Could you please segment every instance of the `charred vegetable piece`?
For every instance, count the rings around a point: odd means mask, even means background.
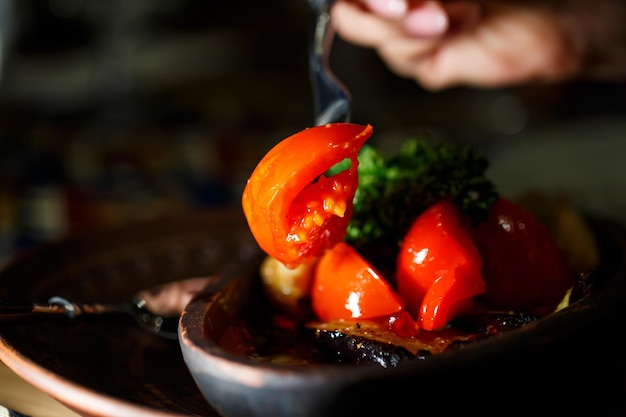
[[[374,364],[379,365],[384,368],[394,367],[402,364],[408,361],[422,360],[431,355],[430,351],[421,351],[414,355],[405,348],[391,344],[387,341],[374,339],[356,335],[351,335],[336,329],[334,330],[319,329],[316,332],[320,353],[332,363],[367,364]]]
[[[455,327],[467,332],[478,334],[489,335],[493,335],[497,333],[523,327],[538,320],[539,316],[522,313],[514,313],[486,312],[485,313],[475,314],[461,317],[451,322],[451,326]]]
[[[456,338],[443,332],[432,334],[422,335],[418,338],[400,337],[393,332],[376,323],[364,321],[353,323],[326,323],[313,326],[317,343],[317,349],[321,356],[332,363],[371,364],[376,364],[385,368],[397,366],[408,361],[425,360],[435,354],[441,353],[456,340],[467,342],[468,338],[460,335]]]
[[[377,322],[371,321],[341,321],[313,324],[309,326],[314,330],[320,354],[330,362],[337,363],[370,364],[377,364],[385,368],[396,366],[407,361],[422,360],[432,355],[433,350],[437,351],[441,348],[438,344],[423,342],[419,339],[399,336],[394,332]]]
[[[409,361],[426,360],[432,356],[445,351],[464,348],[478,341],[487,339],[499,333],[521,328],[538,320],[537,316],[522,314],[494,313],[486,312],[469,316],[465,316],[451,322],[450,326],[432,331],[421,331],[413,337],[402,337],[378,322],[370,321],[349,321],[313,324],[309,326],[314,330],[317,343],[317,350],[323,360],[336,363],[373,364],[386,368],[400,365]]]

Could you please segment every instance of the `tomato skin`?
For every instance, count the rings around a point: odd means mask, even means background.
[[[471,302],[473,297],[485,291],[485,282],[481,276],[482,258],[474,242],[462,223],[461,215],[457,207],[447,200],[442,200],[427,209],[416,219],[403,240],[397,262],[396,276],[399,294],[406,301],[407,309],[416,319],[418,326],[426,330],[432,330],[443,326]]]
[[[273,147],[260,161],[246,183],[242,197],[242,207],[250,229],[260,247],[268,254],[292,268],[309,258],[318,256],[344,238],[352,211],[352,201],[358,184],[357,171],[357,156],[360,149],[373,132],[372,126],[347,123],[335,123],[305,129],[286,138]],[[350,169],[329,178],[322,177],[319,181],[314,181],[331,167],[346,158],[351,160]]]
[[[390,330],[400,337],[414,337],[418,334],[418,330],[415,322],[410,314],[405,309],[399,312],[379,319],[376,321],[386,324],[389,330]]]
[[[319,259],[314,274],[311,296],[312,307],[319,320],[326,321],[353,319],[366,319],[390,315],[403,311],[404,303],[391,286],[354,248],[344,242],[339,242]]]
[[[530,313],[542,315],[546,314],[554,309],[574,282],[574,276],[563,250],[559,247],[547,228],[529,213],[508,199],[500,197],[492,208],[488,220],[473,228],[468,222],[468,228],[483,257],[483,276],[487,284],[487,290],[481,297],[490,308]]]

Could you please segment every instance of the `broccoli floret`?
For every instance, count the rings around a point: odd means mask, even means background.
[[[498,194],[495,186],[485,175],[489,160],[470,146],[462,147],[449,142],[430,143],[426,138],[410,138],[405,141],[398,153],[386,158],[372,146],[366,145],[360,150],[358,171],[359,183],[354,199],[354,209],[345,239],[363,254],[374,253],[376,257],[389,256],[395,260],[395,253],[402,239],[418,215],[431,205],[444,198],[449,198],[476,222],[485,219]],[[348,160],[333,168],[331,173],[344,169]],[[380,254],[382,247],[393,248],[391,253]]]

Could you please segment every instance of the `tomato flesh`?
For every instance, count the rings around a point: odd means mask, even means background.
[[[334,123],[305,129],[281,141],[262,158],[246,183],[242,197],[242,207],[251,232],[259,245],[267,254],[282,262],[290,268],[322,254],[345,236],[352,211],[352,202],[358,183],[357,173],[358,151],[373,132],[372,126],[347,123]],[[322,175],[330,168],[345,159],[351,159],[350,169],[327,178]]]
[[[380,275],[354,248],[344,242],[339,242],[319,259],[314,274],[311,297],[312,307],[318,318],[324,321],[330,321],[348,319],[366,319],[390,315],[403,311],[404,303],[385,278]]]
[[[471,301],[473,297],[485,291],[485,282],[481,276],[482,259],[475,244],[461,222],[461,216],[457,207],[447,200],[443,200],[430,207],[417,218],[403,240],[397,262],[396,276],[399,294],[407,302],[407,309],[416,319],[418,325],[425,330],[432,330],[446,325],[449,320],[461,312]]]
[[[490,308],[508,311],[509,310],[544,315],[553,310],[563,298],[567,290],[573,285],[574,277],[564,252],[557,244],[547,228],[534,217],[519,206],[506,198],[500,197],[492,208],[488,220],[475,227],[467,226],[483,257],[483,276],[487,284],[486,292],[481,297]]]

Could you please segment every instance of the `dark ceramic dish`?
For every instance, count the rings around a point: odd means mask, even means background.
[[[570,415],[623,416],[626,412],[626,362],[621,339],[626,317],[626,239],[621,228],[610,222],[590,220],[601,250],[601,266],[592,276],[595,288],[593,294],[554,314],[522,328],[509,331],[459,350],[446,352],[428,359],[386,369],[378,366],[337,364],[290,365],[261,361],[243,352],[242,342],[263,310],[256,274],[243,275],[215,296],[200,297],[191,302],[181,315],[179,338],[184,359],[202,393],[218,412],[225,416],[319,417],[355,415],[417,415],[427,411],[439,415],[461,415],[472,412],[482,416],[537,415]],[[277,341],[279,351],[283,346],[286,352],[299,342]]]
[[[138,328],[131,320],[94,320],[74,322],[33,323],[18,325],[0,323],[0,358],[20,376],[81,415],[109,417],[144,416],[218,416],[200,393],[184,363],[177,341],[162,338]],[[248,235],[239,209],[198,213],[188,213],[67,239],[25,253],[3,268],[0,274],[0,298],[46,301],[51,295],[60,295],[72,300],[110,302],[127,301],[139,289],[171,280],[214,274],[244,246]]]

